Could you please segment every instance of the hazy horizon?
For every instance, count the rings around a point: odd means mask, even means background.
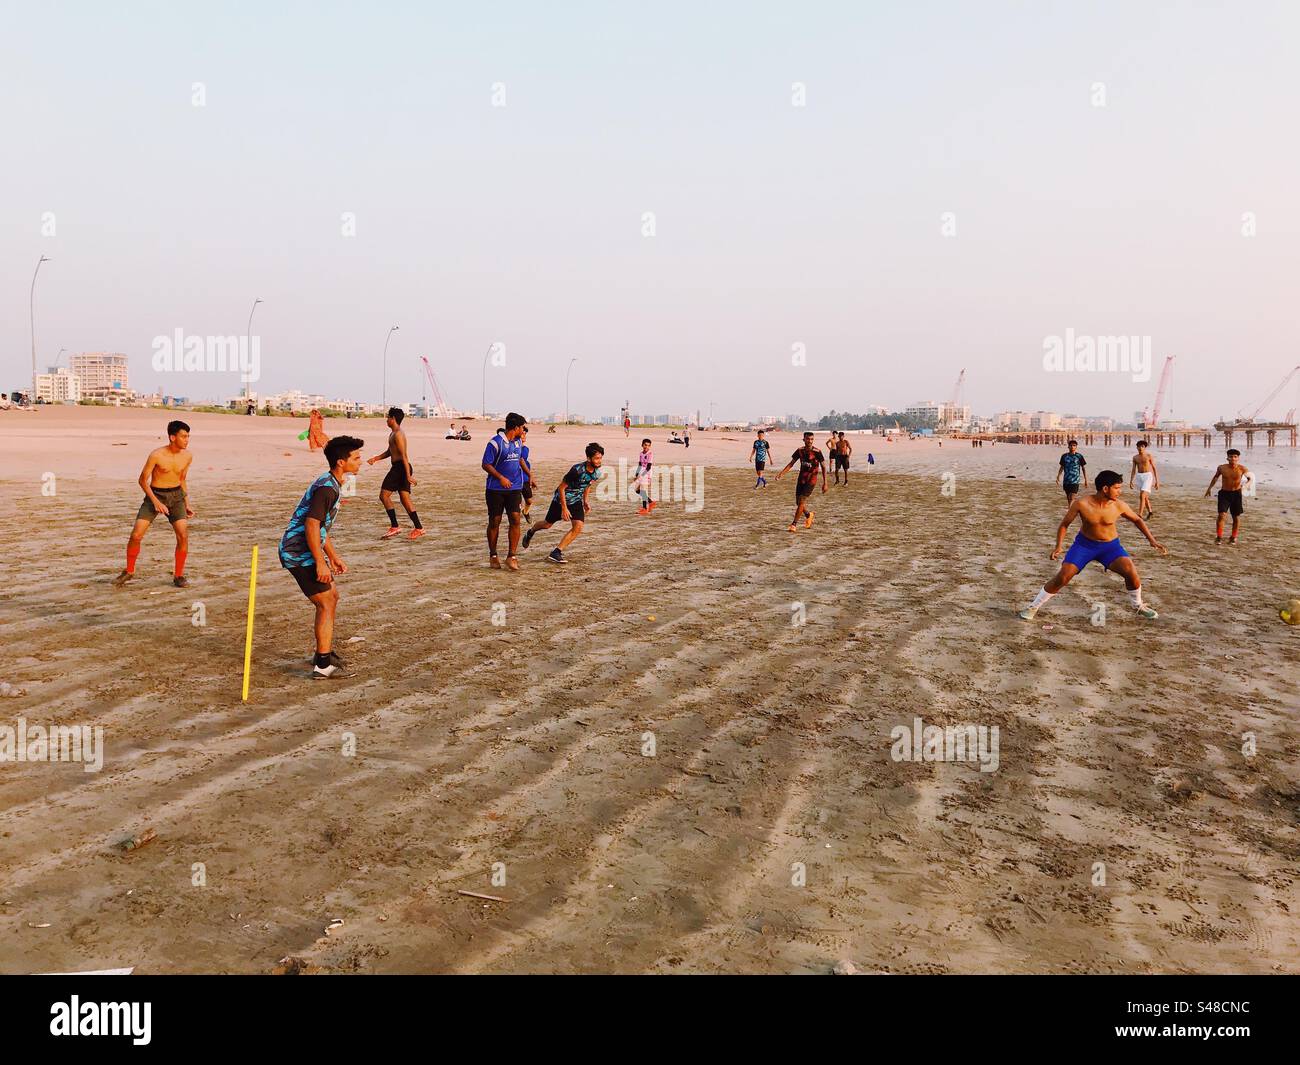
[[[977,413],[1036,408],[1125,419],[1151,403],[1165,355],[1178,357],[1164,417],[1205,423],[1261,401],[1300,358],[1291,312],[1300,211],[1291,190],[1300,154],[1292,134],[1300,77],[1293,55],[1300,11],[1286,3],[1053,6],[1009,3],[885,5],[666,4],[641,14],[573,3],[543,10],[506,2],[481,13],[450,6],[138,4],[121,14],[78,2],[43,8],[5,2],[0,68],[8,165],[0,174],[0,343],[4,391],[30,385],[29,286],[38,257],[49,256],[35,289],[39,372],[60,352],[125,351],[134,388],[217,399],[240,391],[237,375],[188,374],[167,382],[149,366],[157,335],[241,335],[256,296],[262,393],[293,389],[379,402],[382,347],[390,325],[388,399],[419,400],[419,354],[428,356],[451,405],[478,408],[484,351],[504,343],[507,365],[488,368],[488,408],[563,411],[565,367],[576,356],[569,407],[583,413],[701,411],[723,420],[946,400],[965,367],[963,398]],[[1150,337],[1151,375],[1045,372],[1044,340],[1066,335]],[[1276,417],[1296,402],[1291,387],[1264,412]]]

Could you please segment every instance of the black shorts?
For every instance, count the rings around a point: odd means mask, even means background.
[[[533,495],[533,490],[530,482],[526,482],[521,490],[523,500],[531,502]]]
[[[1063,491],[1067,496],[1080,494],[1082,486],[1081,483],[1075,482],[1065,482],[1063,485]]]
[[[316,565],[311,565],[288,568],[288,572],[292,575],[305,595],[309,597],[328,591],[332,586],[332,584],[320,582],[316,577]]]
[[[811,483],[796,482],[796,502],[800,501],[811,495],[815,491],[816,483],[815,481]]]
[[[846,455],[837,455],[835,458],[835,463],[836,469],[847,471],[849,470],[849,457]]]
[[[381,486],[382,491],[410,492],[411,485],[407,475],[405,466],[401,464],[394,464],[385,476]]]
[[[1233,517],[1239,516],[1244,512],[1243,494],[1241,490],[1230,491],[1220,490],[1217,497],[1217,508],[1219,515],[1229,511]]]
[[[545,518],[547,524],[553,525],[564,520],[561,510],[561,503],[558,496],[553,496],[551,503]],[[585,510],[582,503],[568,503],[568,509],[571,521],[581,522],[585,520]]]
[[[764,471],[766,463],[761,460],[755,460],[755,466],[756,472],[761,473]]]
[[[523,493],[521,489],[501,490],[485,489],[485,493],[488,512],[490,518],[499,518],[505,511],[513,515],[521,510]]]

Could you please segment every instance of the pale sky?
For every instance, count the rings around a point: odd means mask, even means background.
[[[1300,6],[1293,3],[573,3],[35,3],[0,2],[0,381],[7,391],[29,385],[28,291],[36,259],[47,254],[36,289],[39,368],[63,349],[126,351],[136,389],[160,383],[149,362],[155,335],[241,334],[255,296],[264,393],[290,388],[378,402],[384,337],[393,323],[388,399],[418,400],[418,355],[428,355],[452,404],[478,407],[483,351],[504,343],[507,366],[489,370],[488,405],[538,415],[564,408],[564,370],[574,355],[571,409],[591,414],[709,409],[720,419],[889,407],[950,395],[959,369],[968,369],[964,399],[983,414],[1014,407],[1127,417],[1151,400],[1163,356],[1178,356],[1170,415],[1202,422],[1262,399],[1300,357],[1296,323],[1300,156]],[[1065,333],[1151,336],[1153,376],[1044,373],[1043,339]],[[167,390],[200,398],[238,392],[235,376],[194,375]],[[356,236],[342,235],[343,213],[356,214]],[[794,82],[806,85],[806,106],[792,106]],[[792,365],[792,345],[803,344],[807,365]],[[643,213],[654,212],[655,235],[643,236]]]

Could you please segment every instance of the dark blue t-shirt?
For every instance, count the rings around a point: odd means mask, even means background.
[[[497,478],[489,474],[486,480],[486,489],[492,491],[522,490],[525,478],[520,462],[523,448],[518,439],[512,441],[499,434],[489,441],[485,449],[482,462],[493,466],[501,475],[509,480],[509,488],[503,488]]]
[[[1064,472],[1063,483],[1077,485],[1081,483],[1085,461],[1081,453],[1073,453],[1067,452],[1061,455],[1060,465]]]

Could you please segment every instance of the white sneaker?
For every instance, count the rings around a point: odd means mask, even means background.
[[[1158,613],[1147,605],[1143,605],[1135,608],[1139,616],[1149,620],[1154,620],[1158,618]]]
[[[343,676],[343,671],[341,667],[331,662],[331,664],[325,667],[317,666],[313,667],[313,679],[329,679]]]
[[[1031,606],[1020,611],[1018,615],[1022,620],[1029,621],[1033,620],[1038,612],[1038,608]]]

